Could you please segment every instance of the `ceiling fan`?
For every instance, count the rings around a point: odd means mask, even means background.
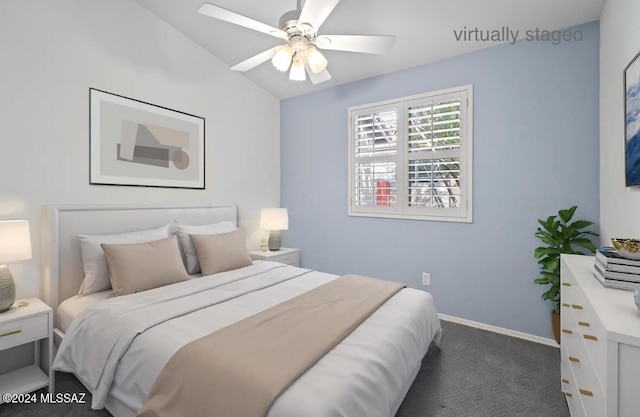
[[[289,79],[296,81],[304,81],[307,73],[313,85],[332,79],[326,68],[328,61],[318,49],[377,54],[387,53],[392,47],[395,41],[395,36],[375,35],[318,35],[318,29],[336,6],[340,0],[307,0],[301,8],[301,0],[297,0],[297,9],[285,13],[280,17],[278,28],[255,20],[210,3],[205,3],[198,9],[198,13],[264,33],[284,40],[284,44],[269,49],[233,66],[231,70],[245,72],[271,59],[276,69],[285,72],[289,70]]]

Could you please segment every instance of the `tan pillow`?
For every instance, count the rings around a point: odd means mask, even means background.
[[[187,280],[189,278],[182,261],[176,236],[170,238],[148,242],[129,244],[101,244],[109,266],[111,283],[114,295],[125,295]]]
[[[203,235],[191,234],[189,235],[195,248],[203,275],[208,275],[231,270],[246,266],[253,265],[247,250],[245,234],[242,228],[232,232],[212,235]]]
[[[205,225],[177,225],[177,235],[182,251],[184,261],[188,274],[195,274],[201,272],[200,266],[198,262],[198,258],[190,238],[189,234],[209,235],[229,232],[237,230],[235,222],[227,221]]]

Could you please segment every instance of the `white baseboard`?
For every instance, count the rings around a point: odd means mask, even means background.
[[[509,329],[486,324],[465,319],[443,314],[438,314],[438,317],[442,320],[456,323],[497,333],[521,339],[554,347],[559,348],[560,346],[555,340],[534,335]]]

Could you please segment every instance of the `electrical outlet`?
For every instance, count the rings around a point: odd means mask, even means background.
[[[422,281],[423,285],[429,286],[430,284],[430,273],[427,273],[423,272],[422,275]]]

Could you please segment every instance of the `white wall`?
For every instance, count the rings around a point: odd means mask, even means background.
[[[2,0],[0,4],[0,140],[0,219],[30,219],[34,253],[33,260],[9,265],[16,280],[18,298],[43,295],[40,274],[42,206],[50,204],[149,203],[198,203],[235,204],[239,206],[240,224],[248,229],[251,247],[257,247],[260,234],[257,230],[259,207],[279,205],[279,101],[242,76],[229,70],[225,64],[131,0],[58,0],[54,1]],[[206,119],[206,190],[189,190],[89,185],[89,86],[201,116]]]
[[[601,243],[610,245],[610,237],[640,237],[640,189],[625,189],[624,162],[624,119],[623,70],[640,49],[640,0],[608,0],[601,15],[600,24],[600,209]]]

